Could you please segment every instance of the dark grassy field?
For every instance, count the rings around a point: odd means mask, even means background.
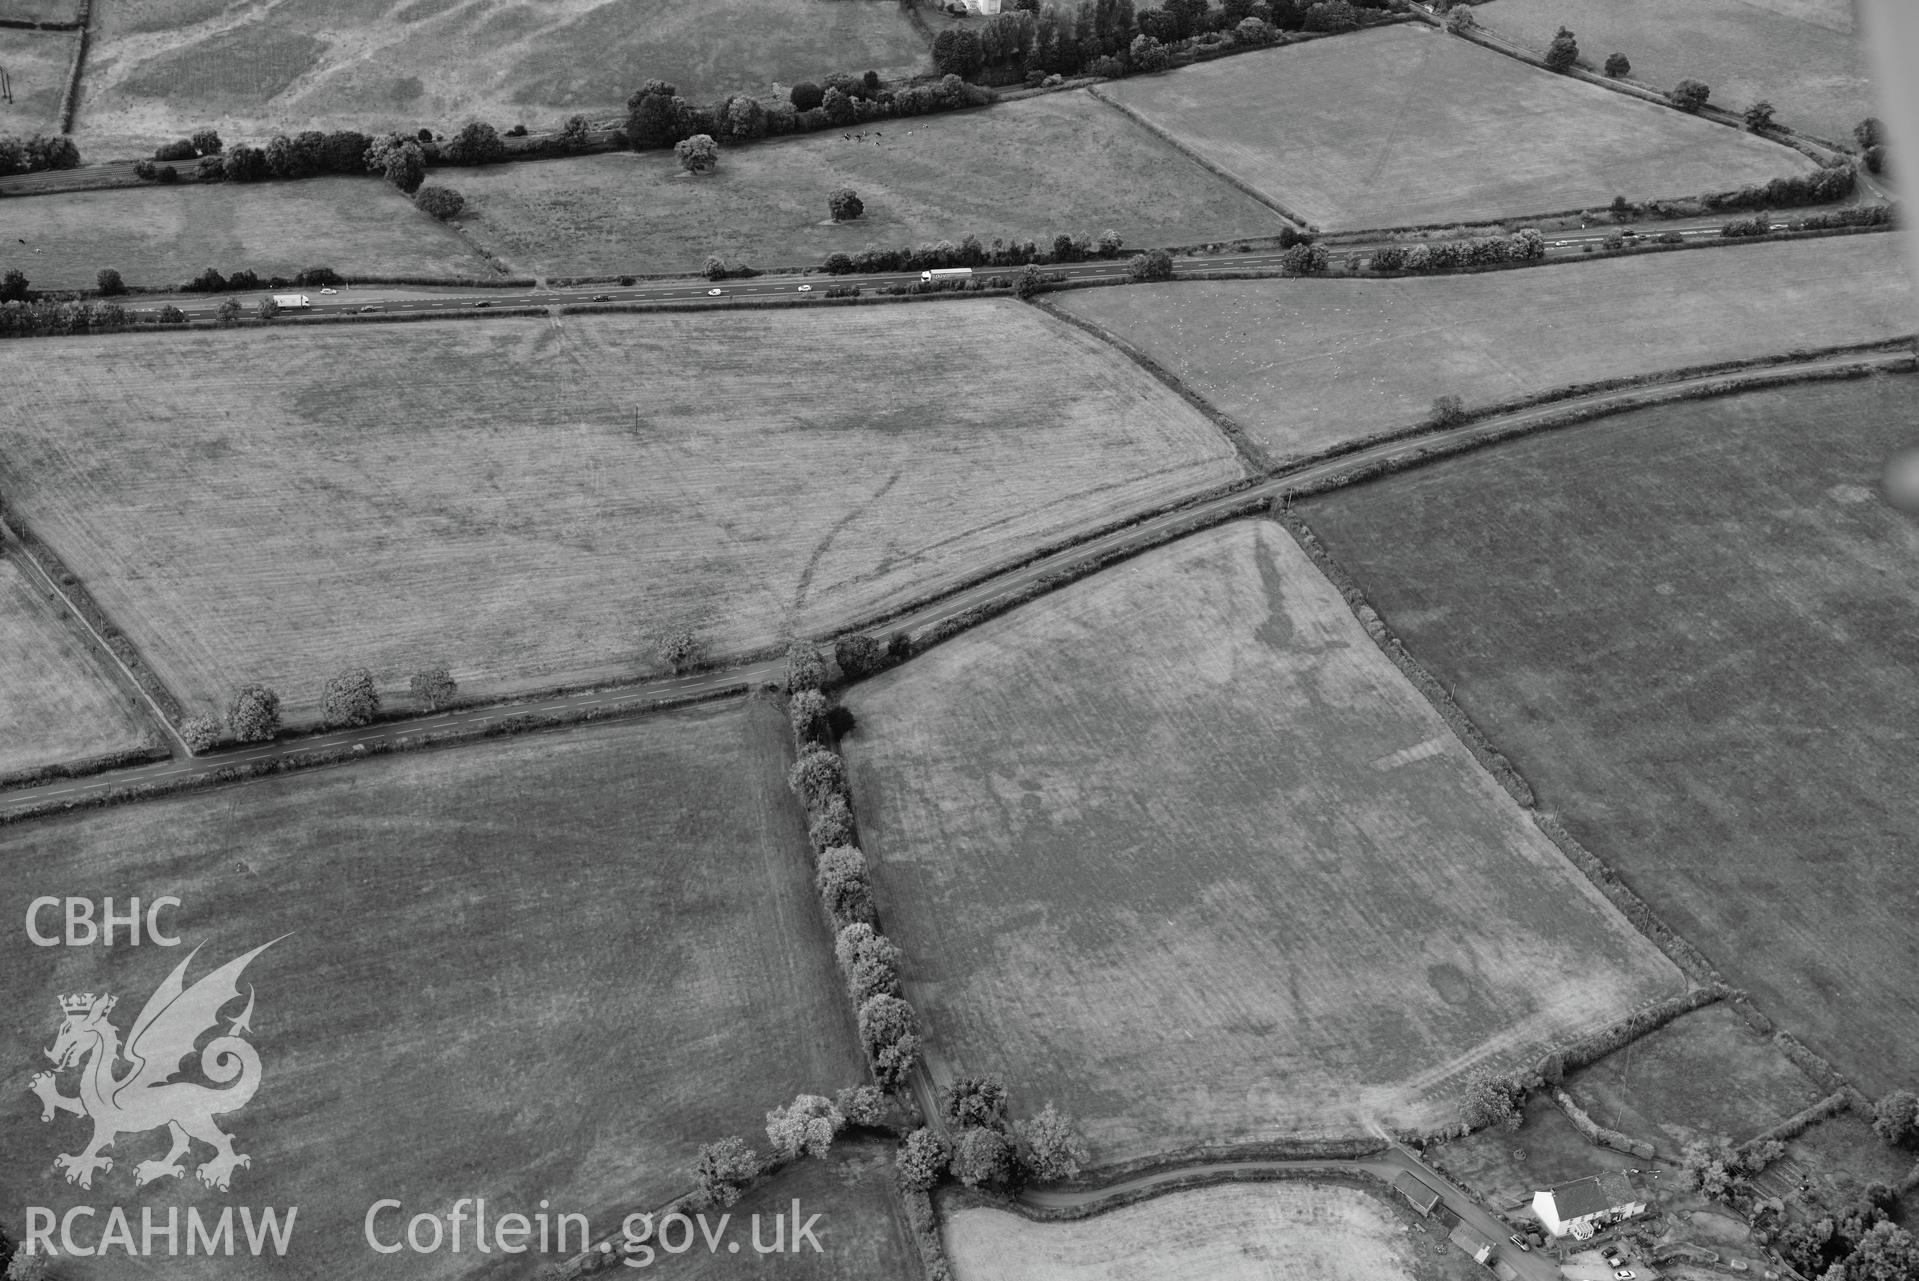
[[[1039,599],[854,688],[848,702],[860,725],[845,741],[883,919],[904,949],[907,990],[927,1017],[936,1076],[1001,1071],[1036,1108],[1049,1098],[1082,1120],[1098,1164],[1186,1147],[1305,1134],[1360,1134],[1376,1122],[1429,1128],[1455,1119],[1461,1079],[1482,1062],[1510,1066],[1685,986],[1683,978],[1554,850],[1371,640],[1334,589],[1277,523],[1255,519],[1201,533]]]
[[[371,1202],[396,1197],[409,1213],[443,1213],[461,1196],[487,1196],[492,1212],[532,1212],[540,1199],[608,1225],[690,1188],[697,1146],[728,1133],[760,1138],[765,1110],[801,1091],[829,1093],[864,1074],[808,872],[804,828],[784,782],[788,738],[778,710],[756,702],[376,761],[3,830],[0,855],[36,875],[11,880],[3,906],[13,922],[0,982],[6,1029],[0,1073],[23,1089],[59,1025],[59,993],[110,990],[122,1001],[113,1019],[124,1035],[147,996],[191,946],[205,944],[190,978],[284,934],[244,975],[257,992],[253,1040],[264,1066],[259,1096],[224,1122],[254,1162],[234,1175],[232,1203],[300,1207],[295,1247],[276,1276],[446,1278],[473,1266],[474,1254],[374,1256],[360,1235]],[[11,1231],[24,1205],[133,1203],[133,1163],[164,1150],[164,1135],[126,1135],[90,1192],[66,1186],[49,1163],[84,1133],[74,1117],[44,1127],[30,1098],[0,1114],[0,1201]],[[164,919],[187,944],[178,950],[30,947],[16,925],[37,893],[182,898],[184,906]],[[140,1190],[142,1205],[208,1204],[208,1193],[190,1175]],[[203,1277],[187,1259],[138,1276]],[[116,1257],[87,1278],[136,1275]]]
[[[1816,1046],[1873,1095],[1907,1079],[1919,1045],[1919,888],[1911,833],[1919,829],[1919,682],[1913,678],[1913,637],[1919,630],[1919,524],[1883,504],[1875,488],[1890,452],[1914,442],[1915,379],[1890,376],[1664,406],[1523,440],[1313,500],[1303,510],[1387,618],[1579,837],[1784,1026]]]
[[[108,662],[34,576],[17,562],[18,553],[11,549],[0,563],[0,773],[97,756],[137,746],[149,728],[130,695],[114,682]]]
[[[1718,1003],[1690,1013],[1567,1077],[1564,1088],[1599,1124],[1673,1152],[1694,1139],[1722,1134],[1741,1143],[1815,1102],[1824,1093],[1780,1052],[1770,1039],[1755,1032],[1728,1004]]]

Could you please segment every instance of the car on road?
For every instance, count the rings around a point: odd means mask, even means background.
[[[335,295],[338,291],[331,287],[322,287],[320,293],[324,295]]]
[[[358,312],[363,314],[366,313],[377,312],[381,310],[380,306],[368,304],[358,308]]]
[[[476,308],[486,308],[493,306],[493,300],[489,299],[482,299],[472,304]]]
[[[596,294],[591,297],[590,301],[599,302],[607,302],[612,300],[611,295],[605,294]]]
[[[1509,1234],[1509,1240],[1523,1252],[1530,1252],[1531,1246],[1517,1233]]]
[[[797,287],[797,292],[810,292],[814,288],[809,284],[803,284]]]
[[[1628,1269],[1621,1269],[1614,1272],[1615,1281],[1635,1281],[1637,1273]]]
[[[712,288],[707,291],[708,296],[717,296],[722,295],[724,291],[718,288]]]

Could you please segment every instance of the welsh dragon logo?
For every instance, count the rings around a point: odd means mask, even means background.
[[[91,1188],[94,1172],[111,1172],[113,1160],[100,1154],[120,1135],[167,1127],[173,1144],[163,1159],[140,1161],[135,1168],[135,1185],[184,1174],[183,1161],[194,1139],[211,1146],[216,1155],[199,1165],[197,1175],[205,1185],[225,1192],[236,1167],[251,1166],[250,1156],[234,1151],[233,1139],[214,1124],[213,1117],[238,1111],[254,1097],[262,1077],[258,1053],[240,1034],[249,1031],[255,1001],[250,986],[244,1011],[200,1051],[201,1072],[224,1089],[174,1079],[202,1034],[218,1028],[220,1010],[240,995],[236,981],[246,966],[277,939],[248,952],[187,986],[184,977],[198,947],[158,986],[134,1021],[123,1050],[118,1029],[107,1019],[118,999],[108,994],[75,994],[59,998],[64,1021],[48,1055],[56,1070],[35,1074],[29,1089],[43,1101],[43,1123],[62,1111],[92,1119],[95,1132],[83,1153],[56,1155],[53,1166],[81,1188]],[[54,1072],[80,1068],[77,1097],[59,1094]],[[129,1066],[118,1076],[114,1068],[122,1059]]]

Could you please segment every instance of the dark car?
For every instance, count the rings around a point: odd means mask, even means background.
[[[493,300],[489,299],[481,299],[472,305],[477,308],[486,308],[493,306]]]

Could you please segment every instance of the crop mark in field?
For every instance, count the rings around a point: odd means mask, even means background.
[[[1372,767],[1375,771],[1384,772],[1413,762],[1442,754],[1446,749],[1448,739],[1443,736],[1437,736],[1420,743],[1383,756],[1372,762]]]
[[[802,607],[816,569],[835,537],[869,507],[883,499],[900,478],[904,468],[896,468],[864,505],[855,505],[828,529],[814,550],[799,578],[793,600],[793,609],[797,613]]]

